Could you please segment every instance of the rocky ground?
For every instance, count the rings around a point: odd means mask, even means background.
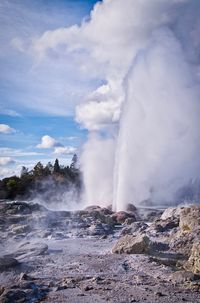
[[[40,205],[23,202],[15,202],[7,203],[1,200],[0,205],[0,302],[59,302],[72,302],[76,303],[111,302],[125,303],[136,302],[158,303],[189,302],[196,303],[200,302],[200,205],[193,205],[186,207],[169,208],[164,211],[147,209],[136,209],[133,205],[129,205],[127,212],[114,213],[108,208],[102,208],[95,206],[79,211],[72,212],[64,211],[50,211]]]

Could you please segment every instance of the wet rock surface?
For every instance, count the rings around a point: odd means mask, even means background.
[[[81,303],[106,302],[129,303],[133,302],[164,303],[191,302],[200,303],[199,264],[199,206],[190,206],[189,210],[184,207],[165,210],[161,217],[160,210],[145,210],[145,215],[130,204],[128,211],[115,213],[111,209],[92,206],[84,210],[71,212],[67,211],[51,211],[41,206],[18,201],[13,203],[0,202],[0,243],[1,247],[0,264],[0,302],[47,302],[58,303],[62,302]],[[183,229],[183,222],[189,227]],[[149,217],[153,222],[149,224]]]

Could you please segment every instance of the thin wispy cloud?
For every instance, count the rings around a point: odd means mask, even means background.
[[[4,115],[12,117],[21,117],[21,114],[14,110],[1,107],[0,108],[0,115]]]
[[[54,154],[59,155],[68,155],[73,154],[75,153],[77,149],[75,147],[69,146],[67,147],[56,147],[54,151]]]
[[[5,147],[0,147],[0,154],[3,156],[18,157],[22,157],[37,156],[41,156],[45,154],[39,152],[29,151],[18,149],[9,148]]]

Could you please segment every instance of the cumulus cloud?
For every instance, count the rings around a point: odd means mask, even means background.
[[[10,165],[15,163],[15,161],[10,157],[0,157],[0,166],[5,166]]]
[[[0,124],[0,133],[6,134],[10,134],[15,132],[17,131],[9,126],[10,125],[4,124]]]
[[[72,154],[76,152],[76,148],[71,146],[63,147],[65,146],[61,146],[59,147],[55,147],[54,154],[59,155],[68,155]]]
[[[76,107],[76,121],[81,124],[85,128],[91,131],[95,130],[99,130],[106,127],[111,124],[119,121],[121,109],[122,98],[122,94],[116,86],[114,88],[107,84],[100,87],[89,95],[86,100],[84,104],[81,104]]]
[[[37,148],[44,149],[48,149],[61,146],[62,145],[58,142],[52,137],[48,135],[44,135],[41,139],[41,143],[36,146]]]

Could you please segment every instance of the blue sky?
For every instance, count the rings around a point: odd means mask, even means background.
[[[48,56],[42,60],[35,57],[28,51],[23,51],[21,41],[25,46],[33,40],[38,38],[46,32],[71,26],[75,24],[81,25],[82,20],[89,18],[90,12],[97,1],[91,0],[1,0],[0,7],[0,81],[0,178],[19,172],[22,165],[30,167],[39,160],[45,163],[58,157],[62,163],[68,164],[74,151],[79,149],[86,138],[87,134],[74,120],[74,112],[76,104],[80,103],[83,98],[101,83],[101,79],[90,78],[80,73],[70,56],[62,52],[56,53],[49,51]],[[47,141],[41,142],[43,136],[48,136]],[[56,150],[56,146],[61,148]]]

